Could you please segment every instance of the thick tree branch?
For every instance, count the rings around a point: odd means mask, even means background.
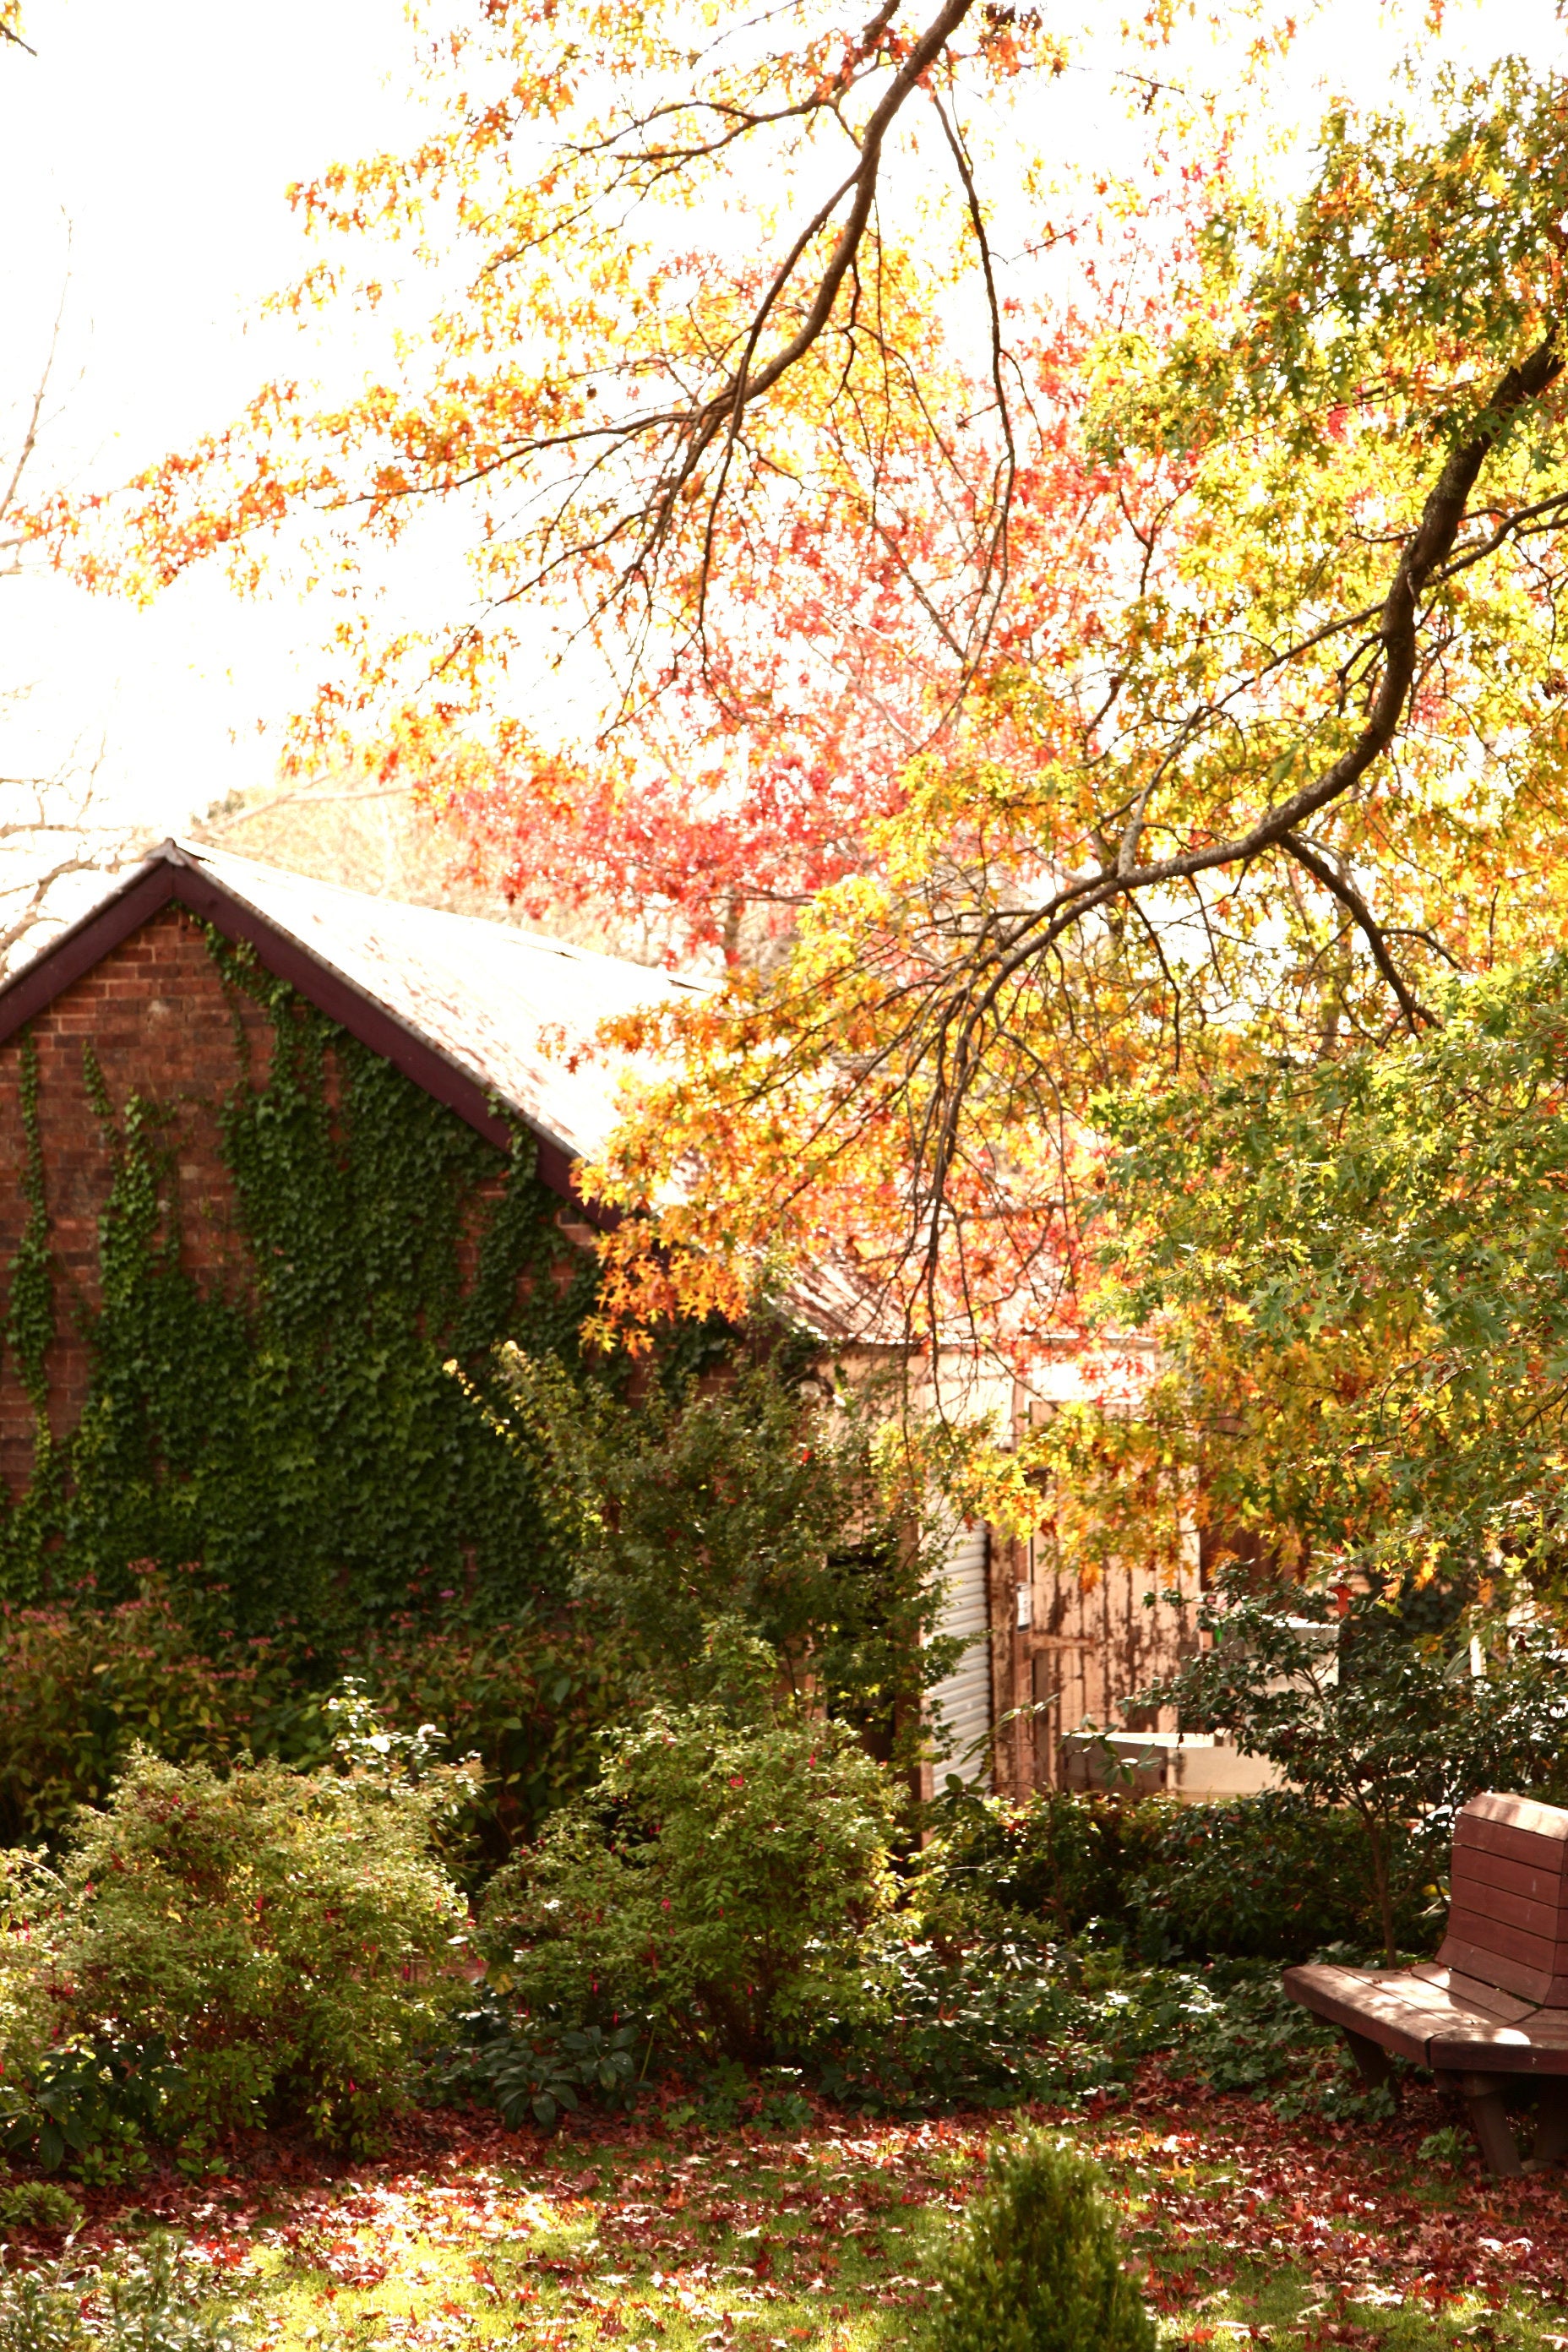
[[[858,165],[801,232],[776,272],[753,317],[740,360],[729,381],[693,411],[689,444],[660,493],[635,568],[640,567],[665,541],[682,493],[721,432],[726,441],[717,485],[711,498],[697,601],[699,621],[705,602],[716,520],[744,414],[808,353],[827,328],[870,221],[878,187],[882,148],[891,124],[974,5],[974,0],[949,0],[916,42],[871,114],[860,137]],[[755,360],[769,320],[809,247],[826,226],[847,194],[850,207],[817,283],[805,318],[790,339],[759,368]]]
[[[1374,963],[1396,999],[1411,1034],[1418,1034],[1422,1023],[1438,1026],[1437,1016],[1413,995],[1395,965],[1384,933],[1361,894],[1321,855],[1292,833],[1284,836],[1281,845],[1288,854],[1350,911],[1368,943]]]
[[[1420,599],[1450,555],[1483,467],[1518,413],[1542,397],[1562,373],[1565,359],[1554,334],[1501,377],[1474,431],[1452,447],[1404,549],[1383,605],[1377,635],[1384,665],[1365,721],[1352,744],[1315,780],[1266,810],[1251,825],[1222,841],[1141,864],[1121,863],[1071,881],[1043,906],[1017,919],[987,918],[978,940],[934,1009],[927,1045],[935,1080],[917,1166],[923,1166],[924,1181],[917,1183],[915,1224],[928,1286],[933,1284],[939,1248],[938,1214],[957,1162],[961,1125],[968,1097],[984,1066],[987,1044],[1004,992],[1018,975],[1099,908],[1222,868],[1243,866],[1272,849],[1286,845],[1302,863],[1300,845],[1287,841],[1308,818],[1344,797],[1388,749],[1399,730],[1418,666]],[[1403,1011],[1409,992],[1395,988]],[[1139,829],[1149,820],[1140,805]]]

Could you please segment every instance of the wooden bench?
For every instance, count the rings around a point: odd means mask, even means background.
[[[1387,2079],[1395,2055],[1426,2067],[1462,2095],[1484,2157],[1494,2173],[1515,2174],[1525,2168],[1506,2112],[1508,2097],[1532,2084],[1538,2093],[1530,2170],[1568,2153],[1568,1811],[1514,1796],[1488,1793],[1469,1801],[1458,1816],[1452,1856],[1450,1907],[1445,1938],[1434,1963],[1404,1972],[1312,1965],[1288,1969],[1282,1981],[1292,1999],[1342,2031],[1363,2078],[1373,2084]]]

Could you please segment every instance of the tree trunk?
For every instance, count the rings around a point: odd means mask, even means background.
[[[1397,1966],[1390,1878],[1388,1842],[1385,1832],[1368,1818],[1365,1823],[1372,1848],[1375,1885],[1384,1945],[1385,1963],[1391,1970]]]

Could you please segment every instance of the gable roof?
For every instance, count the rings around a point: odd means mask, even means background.
[[[615,1123],[618,1069],[601,1058],[567,1067],[570,1047],[587,1043],[605,1018],[701,992],[700,983],[489,920],[374,897],[195,845],[169,840],[111,887],[94,907],[0,988],[1,1044],[167,904],[184,906],[230,940],[248,941],[263,965],[504,1150],[510,1134],[497,1103],[519,1117],[539,1140],[539,1174],[555,1192],[574,1202],[570,1163],[603,1144]]]

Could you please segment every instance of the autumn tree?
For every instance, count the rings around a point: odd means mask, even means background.
[[[765,987],[740,978],[683,1024],[687,1066],[650,1091],[601,1181],[622,1207],[659,1200],[659,1256],[634,1221],[615,1237],[628,1318],[714,1292],[714,1265],[813,1253],[849,1252],[879,1297],[890,1290],[918,1329],[965,1328],[1025,1357],[1074,1311],[1093,1095],[1179,1067],[1222,1068],[1439,1024],[1438,977],[1562,935],[1563,746],[1557,636],[1568,489],[1563,418],[1563,221],[1568,182],[1563,88],[1508,61],[1483,78],[1441,82],[1406,112],[1330,118],[1312,184],[1290,205],[1219,181],[1163,329],[1102,339],[1085,427],[1108,467],[1163,466],[1169,492],[1155,517],[1131,519],[1140,554],[1117,601],[1096,600],[1079,639],[975,681],[959,743],[917,766],[908,808],[881,831],[878,868],[818,896],[787,969]],[[998,712],[1032,759],[992,738]]]
[[[1556,949],[1496,972],[1446,982],[1436,998],[1440,1022],[1390,1043],[1102,1106],[1109,1157],[1090,1229],[1105,1318],[1161,1333],[1167,1371],[1155,1411],[1202,1477],[1204,1517],[1239,1556],[1373,1585],[1489,1582],[1503,1607],[1525,1593],[1563,1587],[1568,1569],[1568,960]]]
[[[1565,90],[1519,63],[1410,78],[1397,104],[1330,113],[1304,174],[1272,143],[1167,91],[1142,55],[1147,146],[1125,173],[1050,184],[1037,130],[1041,86],[1075,61],[1068,39],[1014,12],[953,0],[909,25],[895,4],[852,30],[804,0],[753,22],[699,10],[489,4],[427,49],[430,132],[414,152],[336,168],[296,196],[323,250],[293,301],[384,337],[384,365],[335,397],[274,383],[236,426],[147,476],[113,527],[90,509],[52,518],[68,561],[150,588],[216,551],[249,580],[297,562],[349,591],[333,669],[297,733],[299,756],[357,748],[427,781],[519,886],[670,893],[724,946],[757,901],[790,908],[790,953],[767,975],[745,971],[668,1030],[625,1034],[675,1058],[594,1181],[624,1217],[611,1245],[610,1319],[743,1301],[784,1265],[825,1261],[919,1330],[963,1325],[1024,1356],[1074,1307],[1094,1088],[1436,1024],[1436,975],[1559,929],[1563,758],[1555,628],[1567,491],[1562,424]],[[471,562],[468,604],[414,619],[375,603],[376,581],[457,537]],[[569,720],[550,740],[537,711],[542,652],[556,660]],[[1254,114],[1272,86],[1250,19],[1218,55],[1256,70]]]
[[[247,581],[298,562],[353,591],[333,667],[293,739],[300,761],[375,760],[449,810],[479,860],[536,909],[574,895],[639,909],[654,895],[684,913],[686,937],[737,950],[872,854],[868,828],[903,805],[909,759],[943,736],[994,642],[1016,580],[1016,515],[1038,551],[1066,520],[1074,544],[1120,518],[1076,432],[1086,333],[1072,307],[1002,286],[968,117],[999,97],[1014,119],[990,169],[1027,195],[1041,172],[1020,115],[1064,69],[1063,41],[1015,14],[954,0],[920,26],[890,6],[853,30],[799,0],[755,24],[692,10],[498,5],[426,53],[433,131],[416,152],[336,168],[294,195],[322,255],[289,302],[376,350],[385,368],[338,402],[274,383],[233,429],[154,471],[133,492],[125,540],[78,510],[82,570],[151,588],[216,551]],[[396,623],[374,606],[378,579],[412,576],[429,537],[468,552],[473,601]],[[1060,225],[1031,220],[1032,280],[1100,204],[1082,189],[1064,194]],[[397,320],[391,349],[374,344],[380,316]]]

